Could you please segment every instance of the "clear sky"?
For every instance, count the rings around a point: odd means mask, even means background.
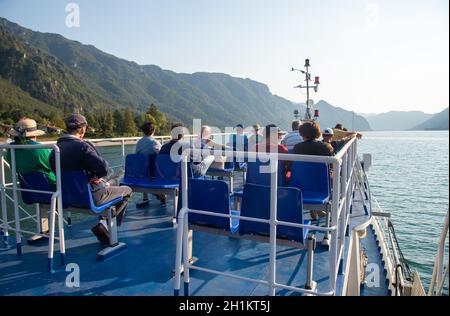
[[[294,101],[305,101],[305,92],[292,88],[301,83],[299,73],[290,72],[291,65],[301,68],[305,58],[311,58],[312,74],[321,76],[322,85],[313,100],[323,99],[337,106],[363,113],[376,113],[394,110],[420,110],[430,113],[439,112],[449,105],[449,0],[443,0],[236,0],[51,0],[30,1],[26,0],[0,0],[0,16],[34,30],[57,33],[86,44],[91,44],[113,55],[142,64],[155,64],[174,71],[190,73],[200,71],[221,72],[266,83],[273,93]],[[66,27],[66,5],[72,2],[78,4],[80,9],[80,27]]]

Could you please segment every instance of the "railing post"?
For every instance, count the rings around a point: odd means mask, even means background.
[[[20,255],[22,254],[21,236],[20,231],[20,218],[18,201],[17,192],[17,179],[16,168],[15,153],[15,149],[11,147],[11,171],[13,190],[13,201],[14,209],[16,236],[16,242],[17,254]]]
[[[0,148],[0,178],[1,192],[0,190],[1,199],[2,217],[3,223],[2,227],[3,231],[3,243],[6,248],[8,245],[8,220],[7,211],[6,190],[5,188],[6,184],[5,178],[4,157],[4,150]]]
[[[341,163],[334,161],[333,164],[333,188],[332,192],[331,221],[331,226],[336,228],[331,232],[331,245],[329,253],[329,260],[330,270],[329,283],[330,291],[336,293],[337,264],[338,250],[339,243],[337,238],[339,228],[338,221],[338,214],[340,202],[340,187],[339,176]]]
[[[123,139],[121,139],[121,150],[122,164],[123,168],[125,165],[125,140]]]
[[[278,182],[278,159],[277,154],[271,154],[270,157],[271,186],[270,197],[270,251],[269,274],[269,295],[274,296],[275,294],[276,272],[276,252],[277,244],[276,246],[277,238],[276,240],[277,230],[276,222],[277,218],[277,204]]]
[[[343,157],[341,175],[340,179],[341,193],[340,195],[342,199],[343,206],[340,213],[338,215],[339,220],[338,239],[340,239],[338,254],[339,255],[345,243],[345,230],[346,226],[345,224],[347,217],[348,196],[347,187],[348,157],[348,153],[345,153]],[[342,273],[343,263],[343,258],[340,258],[338,263],[339,267],[338,269],[339,273]]]
[[[61,261],[61,265],[65,265],[65,242],[64,223],[62,191],[61,178],[61,171],[60,152],[58,146],[54,145],[55,160],[56,176],[56,189],[58,193],[56,206],[58,217],[59,239],[60,251]]]

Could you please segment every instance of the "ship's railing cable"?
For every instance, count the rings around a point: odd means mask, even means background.
[[[438,245],[438,249],[433,270],[432,278],[428,292],[428,296],[441,296],[446,280],[448,283],[449,265],[448,260],[446,266],[444,265],[445,251],[447,248],[447,257],[448,255],[448,247],[446,247],[446,242],[449,232],[449,210],[447,210],[443,228],[440,237]]]

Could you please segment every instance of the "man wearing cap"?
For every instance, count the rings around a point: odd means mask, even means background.
[[[38,148],[40,149],[19,149],[15,150],[16,173],[41,172],[46,176],[50,185],[55,187],[56,183],[56,177],[52,170],[49,160],[49,157],[51,153],[51,149]],[[45,132],[37,128],[36,121],[28,118],[21,118],[8,133],[15,140],[10,145],[38,145],[37,137],[45,134]],[[41,233],[47,233],[49,229],[48,224],[48,209],[44,209],[41,205],[40,210],[40,223]],[[41,236],[37,235],[28,240],[31,242],[41,239]],[[6,155],[6,159],[10,164],[11,160],[11,154],[9,150]]]
[[[334,138],[334,130],[331,128],[326,128],[322,133],[323,140],[321,140],[325,143],[329,144],[333,147],[334,153],[335,154],[339,152],[345,145],[348,141],[357,136],[356,134],[352,134],[343,138],[339,140],[333,140]]]
[[[115,215],[117,218],[117,225],[120,226],[130,197],[132,193],[132,189],[126,186],[114,186],[107,182],[107,178],[110,174],[109,167],[107,161],[102,158],[92,143],[83,140],[88,124],[84,116],[78,114],[74,114],[65,119],[68,134],[64,135],[58,139],[57,144],[60,150],[61,171],[71,171],[84,170],[88,175],[95,204],[103,204],[112,200],[118,197],[122,197],[125,199],[116,205],[116,210]],[[106,223],[103,218],[92,230],[98,239],[103,244],[109,244],[109,234]],[[54,156],[52,152],[51,160],[54,162]]]

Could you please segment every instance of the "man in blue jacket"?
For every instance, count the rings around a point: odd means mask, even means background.
[[[65,119],[68,134],[64,135],[58,139],[57,144],[60,150],[61,171],[73,171],[84,170],[88,176],[95,204],[97,205],[106,203],[119,197],[124,197],[123,201],[116,205],[115,215],[117,218],[117,225],[120,226],[130,197],[132,193],[132,189],[126,186],[114,186],[109,184],[107,178],[111,176],[108,164],[106,160],[102,158],[93,144],[87,141],[83,140],[88,124],[84,116],[78,114],[74,114]],[[99,223],[91,229],[102,244],[109,244],[109,233],[104,219],[101,219]],[[54,167],[54,154],[52,154],[51,160]]]

